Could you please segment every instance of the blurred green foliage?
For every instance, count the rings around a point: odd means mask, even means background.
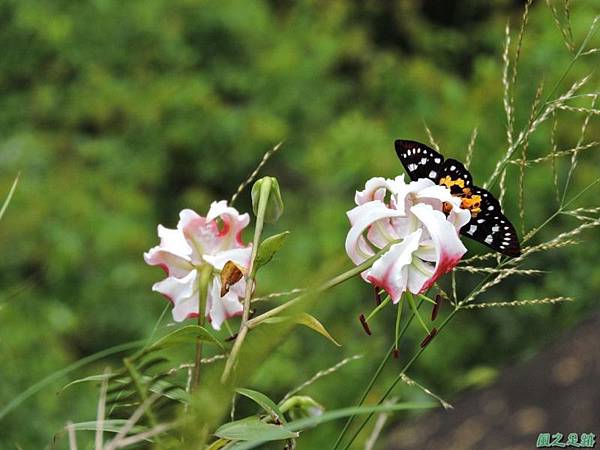
[[[0,5],[0,189],[7,193],[18,170],[22,180],[0,227],[0,356],[0,407],[38,380],[85,355],[150,334],[165,304],[149,289],[162,273],[143,264],[142,252],[156,244],[156,223],[174,227],[179,209],[190,207],[203,214],[212,200],[229,198],[267,150],[283,139],[284,146],[263,171],[278,177],[286,206],[284,216],[266,235],[292,230],[284,248],[258,278],[259,293],[305,286],[350,267],[342,247],[348,227],[345,212],[353,206],[353,192],[372,176],[395,176],[403,172],[391,145],[397,137],[427,141],[423,124],[427,123],[446,155],[462,159],[473,128],[480,127],[472,170],[477,181],[485,180],[506,145],[500,62],[506,19],[518,27],[521,2],[470,0],[458,2],[372,1],[116,0],[70,1],[4,0]],[[411,375],[445,396],[493,379],[493,368],[528,355],[594,307],[600,285],[599,242],[588,233],[585,246],[538,256],[535,265],[551,274],[513,281],[488,293],[490,299],[540,298],[549,295],[572,295],[579,299],[575,304],[462,314],[427,352]],[[288,336],[268,336],[281,343],[247,383],[277,399],[314,373],[352,354],[368,355],[307,391],[328,409],[353,404],[391,341],[395,313],[378,317],[368,340],[355,317],[373,307],[371,290],[356,279],[315,300],[310,309],[343,345],[341,350],[307,329],[297,329]],[[68,420],[93,420],[98,390],[93,386],[73,388],[57,397],[58,382],[3,418],[0,435],[1,448],[43,448]],[[538,82],[544,79],[547,93],[571,60],[547,8],[540,2],[533,9],[523,47],[516,100],[517,128],[525,125]],[[526,177],[527,229],[543,221],[556,208],[549,166]],[[577,142],[582,115],[563,114],[557,133],[559,148],[570,148]],[[576,3],[572,16],[575,39],[580,42],[597,11],[590,0]],[[589,152],[578,167],[571,193],[594,180],[600,159]],[[306,434],[303,448],[322,448],[340,429],[339,421]],[[578,60],[563,86],[598,67],[597,53]],[[509,169],[508,215],[517,218],[515,182],[518,168]],[[542,132],[533,136],[529,149],[531,157],[547,154],[549,142]],[[398,367],[391,365],[370,399],[376,400]],[[593,118],[585,141],[600,140],[599,123]],[[251,212],[250,193],[245,190],[235,206]],[[403,387],[401,399],[420,400],[421,392]],[[563,225],[557,220],[539,238],[553,234]],[[109,361],[81,372],[98,374]],[[423,337],[414,329],[413,344]],[[467,293],[468,280],[458,286]]]

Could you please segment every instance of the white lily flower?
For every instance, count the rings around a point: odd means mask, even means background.
[[[243,313],[243,306],[240,300],[245,291],[245,282],[243,278],[232,286],[226,294],[221,298],[221,282],[219,273],[228,261],[232,261],[245,273],[249,269],[251,254],[251,244],[245,245],[241,239],[241,232],[249,224],[249,215],[239,213],[235,208],[227,206],[227,201],[212,202],[206,218],[189,209],[181,210],[177,229],[168,229],[159,224],[158,229],[160,244],[143,254],[147,264],[161,266],[167,274],[167,278],[154,284],[152,290],[162,294],[173,303],[173,319],[178,322],[198,316],[200,272],[207,265],[212,267],[213,275],[209,283],[205,313],[213,328],[218,330],[226,319]]]
[[[346,241],[346,252],[355,264],[359,265],[389,244],[395,242],[372,266],[361,274],[366,281],[385,290],[395,304],[405,291],[417,294],[427,292],[440,276],[454,268],[466,251],[458,235],[461,227],[468,223],[471,217],[470,211],[460,208],[460,199],[452,196],[448,189],[428,179],[422,179],[406,184],[402,175],[394,179],[373,178],[366,183],[364,190],[356,193],[355,201],[358,206],[347,212],[351,225]]]

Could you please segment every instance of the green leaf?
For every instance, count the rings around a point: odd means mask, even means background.
[[[102,429],[107,432],[111,432],[118,433],[123,426],[128,421],[125,419],[113,419],[109,420],[102,421]],[[87,422],[82,422],[73,424],[72,426],[75,431],[95,431],[98,427],[98,421],[89,421]],[[131,430],[135,433],[138,433],[147,430],[145,427],[140,426],[136,426]]]
[[[162,337],[145,350],[144,353],[161,350],[176,345],[196,342],[196,338],[200,338],[201,340],[215,344],[222,350],[225,350],[223,344],[206,329],[203,327],[196,325],[187,325],[176,330]]]
[[[285,419],[283,414],[277,405],[268,397],[264,394],[260,392],[248,389],[242,388],[237,388],[236,392],[253,400],[267,412],[275,418],[284,423],[285,423]]]
[[[205,450],[220,450],[224,448],[225,446],[229,444],[229,441],[225,439],[219,439],[208,446]]]
[[[326,329],[320,322],[320,321],[313,316],[307,313],[302,313],[295,317],[296,323],[306,326],[310,328],[325,337],[337,346],[342,347],[330,334]]]
[[[314,416],[290,422],[282,426],[283,430],[295,431],[299,431],[322,424],[326,422],[354,415],[377,413],[394,411],[407,410],[427,409],[431,408],[438,407],[439,403],[400,403],[398,404],[370,406],[351,407],[327,412],[319,416]],[[228,450],[249,450],[257,447],[271,439],[260,436],[253,440],[245,439],[250,442],[235,443]]]
[[[256,271],[261,267],[269,263],[277,252],[281,249],[287,237],[290,233],[288,230],[279,234],[277,234],[266,239],[260,244],[257,253],[254,265]]]
[[[164,363],[169,362],[168,358],[162,357],[157,357],[155,358],[150,358],[143,362],[138,365],[137,369],[141,374],[145,374],[148,371],[154,367]]]
[[[87,382],[100,381],[102,381],[106,379],[110,379],[114,374],[102,374],[98,375],[94,375],[79,379],[73,381],[69,383],[62,387],[60,391],[56,394],[58,395],[62,394],[66,389],[75,385]]]
[[[0,412],[0,421],[2,419],[28,399],[47,386],[69,373],[79,368],[108,356],[138,347],[144,344],[145,340],[138,340],[111,347],[83,358],[58,371],[53,373],[31,386],[9,402]]]
[[[258,441],[263,442],[279,440],[295,438],[300,434],[284,429],[283,425],[276,425],[263,422],[257,417],[250,417],[244,419],[224,424],[216,430],[215,435],[218,437],[231,440],[254,441]]]
[[[181,386],[175,385],[165,380],[161,380],[153,383],[150,389],[152,392],[159,393],[163,396],[168,398],[185,404],[189,404],[191,400],[191,397],[189,393],[184,390]]]

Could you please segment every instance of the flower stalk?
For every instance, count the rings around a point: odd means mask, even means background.
[[[212,267],[207,265],[202,268],[200,275],[199,290],[199,304],[198,325],[203,328],[206,316],[204,313],[206,306],[208,295],[209,284],[212,276]],[[200,382],[201,362],[202,358],[203,342],[199,336],[196,341],[195,361],[193,371],[191,390],[194,391],[198,386]]]
[[[239,331],[231,351],[225,365],[224,371],[220,382],[225,383],[229,379],[230,375],[248,331],[248,324],[250,311],[251,299],[254,290],[256,270],[255,261],[257,254],[264,225],[265,216],[272,185],[272,181],[270,177],[266,177],[261,180],[256,218],[256,225],[254,233],[252,249],[248,274],[246,281],[246,289],[243,304],[243,313]]]
[[[365,270],[370,268],[382,255],[386,253],[393,244],[397,243],[397,241],[393,241],[381,250],[361,264],[329,280],[322,285],[310,291],[303,293],[287,302],[268,311],[248,321],[248,328],[254,328],[267,319],[277,315],[311,295],[325,291],[338,285],[352,278]]]

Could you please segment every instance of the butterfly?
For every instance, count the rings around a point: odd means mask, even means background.
[[[473,184],[472,176],[462,163],[454,159],[446,159],[438,152],[419,142],[397,139],[395,143],[396,152],[411,180],[415,181],[422,178],[427,178],[438,184],[449,188],[453,196],[461,198],[461,207],[471,210],[471,220],[459,230],[461,234],[481,243],[506,256],[516,257],[521,254],[519,240],[515,229],[511,222],[503,215],[499,202],[490,192]]]

